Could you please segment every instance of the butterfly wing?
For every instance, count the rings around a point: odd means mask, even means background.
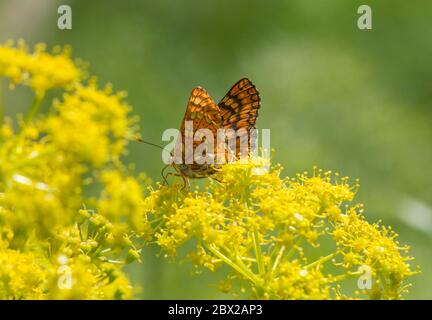
[[[192,90],[187,106],[186,110],[180,129],[180,133],[181,139],[178,139],[176,147],[176,152],[181,152],[183,163],[188,165],[188,170],[185,170],[185,174],[191,177],[196,177],[200,171],[209,170],[210,166],[204,166],[196,163],[193,158],[193,153],[198,145],[202,143],[200,140],[194,141],[195,132],[200,129],[209,129],[213,135],[215,140],[217,136],[217,129],[219,129],[221,124],[221,120],[220,109],[204,88],[198,87]],[[192,142],[193,148],[192,152],[186,152],[185,148],[187,138]],[[186,121],[191,121],[192,128],[186,125]],[[205,176],[206,172],[200,172]],[[214,141],[214,146],[216,146],[216,141]]]
[[[233,85],[232,87],[218,105],[220,109],[222,121],[221,127],[227,130],[232,129],[238,132],[242,129],[240,132],[248,135],[249,142],[249,150],[253,150],[255,147],[253,139],[250,139],[250,130],[255,129],[255,125],[258,115],[258,111],[260,107],[260,96],[254,84],[248,78],[243,78]],[[240,157],[240,144],[241,134],[236,139],[236,156]]]

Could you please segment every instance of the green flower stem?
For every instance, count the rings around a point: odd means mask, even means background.
[[[45,95],[36,95],[31,106],[29,111],[25,119],[25,125],[27,125],[31,122],[33,118],[37,113],[43,100],[44,96]]]
[[[237,264],[221,252],[218,249],[211,245],[210,245],[206,247],[208,248],[208,250],[223,261],[229,266],[251,281],[257,286],[260,282],[253,273],[242,265]]]
[[[292,258],[292,257],[296,252],[296,250],[295,250],[297,246],[298,245],[302,242],[302,238],[300,238],[295,242],[296,243],[292,245],[290,249],[287,253],[286,258],[287,261]]]
[[[252,262],[256,262],[256,259],[254,258],[244,257],[240,257],[241,260],[246,261]]]
[[[265,274],[265,270],[263,260],[263,256],[260,244],[259,243],[259,234],[257,229],[255,226],[254,230],[251,235],[252,237],[254,248],[255,257],[257,262],[258,270],[258,271],[260,275],[264,275]],[[250,199],[250,195],[249,188],[248,186],[245,190],[243,197],[244,203],[247,210],[249,210],[250,204],[251,206]]]
[[[338,250],[337,252],[335,252],[326,256],[322,257],[319,259],[313,262],[308,265],[305,266],[305,269],[314,267],[318,265],[322,264],[330,260],[334,257],[339,254]]]
[[[152,227],[154,231],[158,230],[165,222],[163,219],[163,218],[159,219],[154,220],[157,222],[156,226]],[[150,222],[151,225],[154,221],[151,221],[153,222]]]
[[[343,281],[347,279],[353,278],[356,277],[363,275],[363,272],[359,271],[361,272],[351,272],[349,273],[336,276],[333,277],[331,281],[331,283]]]
[[[4,79],[0,78],[0,126],[4,125],[3,124],[4,111],[3,96],[3,80]]]
[[[255,254],[256,260],[258,266],[258,270],[260,275],[264,275],[265,274],[265,270],[263,262],[263,257],[261,247],[259,243],[259,235],[257,230],[256,227],[253,233],[252,232],[252,237],[253,241]]]
[[[274,272],[275,271],[280,260],[285,250],[285,246],[282,245],[278,253],[278,255],[277,255],[272,268],[272,272]]]
[[[47,148],[46,150],[42,151],[31,157],[26,158],[23,160],[18,162],[15,166],[11,167],[11,171],[17,171],[19,170],[35,163],[41,159],[48,156],[48,157],[56,153],[57,151],[53,148]]]

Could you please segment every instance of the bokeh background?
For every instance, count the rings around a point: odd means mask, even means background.
[[[262,95],[262,106],[257,127],[271,129],[271,143],[275,150],[274,161],[283,163],[285,176],[311,169],[314,164],[361,180],[357,201],[364,202],[368,221],[382,220],[400,233],[400,242],[411,245],[411,252],[422,269],[422,274],[414,277],[408,298],[432,299],[432,96],[432,2],[386,1],[318,1],[306,0],[284,1],[239,0],[204,1],[134,0],[112,1],[0,0],[0,40],[24,38],[31,44],[42,41],[50,45],[71,44],[75,56],[90,62],[90,72],[97,75],[101,83],[112,82],[115,88],[129,92],[128,101],[139,116],[142,135],[147,140],[160,143],[163,129],[179,126],[190,91],[194,86],[203,85],[216,100],[220,99],[235,81],[245,76],[253,80]],[[190,264],[171,263],[156,255],[157,249],[147,248],[143,254],[143,264],[129,267],[128,271],[134,283],[142,288],[139,297],[148,299],[179,298],[230,298],[218,292],[216,285],[219,275],[207,273],[192,277]],[[149,146],[132,144],[127,160],[157,181],[162,166],[160,151]],[[357,6],[368,3],[373,9],[373,31],[357,29]],[[73,12],[73,30],[62,31],[57,28],[57,9],[60,4],[70,4]],[[27,103],[15,103],[17,109],[6,111],[9,116],[23,111]],[[25,90],[21,90],[18,102],[27,99]]]

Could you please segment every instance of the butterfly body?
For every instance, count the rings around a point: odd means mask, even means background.
[[[195,134],[201,129],[205,129],[211,134],[214,150],[205,153],[207,156],[216,158],[219,143],[225,143],[225,140],[221,141],[216,139],[220,130],[230,130],[233,132],[241,132],[245,135],[255,128],[255,124],[260,106],[260,98],[258,92],[255,87],[249,79],[243,78],[235,84],[217,105],[206,90],[201,87],[194,88],[191,93],[183,120],[180,127],[180,135],[175,148],[175,153],[181,156],[181,164],[172,164],[186,181],[189,177],[194,179],[209,177],[217,171],[221,164],[209,163],[203,163],[194,158],[194,152],[198,147],[207,137],[200,139],[195,139]],[[227,152],[232,152],[237,159],[240,155],[239,143],[237,143],[235,149]],[[234,136],[237,142],[240,140],[241,133],[239,136]],[[193,147],[187,152],[186,147]],[[252,143],[248,146],[252,149]]]
[[[181,174],[189,178],[196,179],[205,178],[213,174],[217,171],[217,165],[207,164],[180,164],[179,167]]]

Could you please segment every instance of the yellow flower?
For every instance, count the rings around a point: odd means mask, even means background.
[[[269,287],[271,292],[276,295],[275,297],[269,296],[267,298],[290,299],[300,300],[307,299],[321,300],[330,298],[330,292],[326,277],[321,273],[319,269],[308,269],[302,268],[301,264],[295,260],[294,261],[281,263],[278,268],[278,278],[270,277],[266,285]]]
[[[44,287],[46,279],[48,273],[41,263],[41,259],[32,253],[21,253],[15,250],[0,248],[0,299],[40,299],[44,298]]]
[[[412,258],[408,256],[404,256],[401,254],[408,251],[408,246],[401,246],[395,239],[398,235],[389,228],[376,224],[370,224],[365,220],[361,213],[361,206],[349,208],[347,213],[340,218],[336,224],[333,233],[337,245],[339,250],[344,253],[344,266],[349,270],[356,271],[352,267],[364,266],[368,266],[372,268],[373,278],[375,279],[374,296],[379,292],[380,298],[396,299],[400,298],[404,288],[402,284],[404,280],[415,273],[411,269],[408,263]]]
[[[125,176],[117,171],[104,171],[101,176],[101,180],[104,186],[98,205],[101,214],[106,217],[111,221],[117,223],[125,222],[129,225],[127,226],[138,233],[143,233],[147,231],[147,222],[145,216],[142,212],[143,210],[143,191],[139,181],[131,176]]]
[[[104,90],[97,89],[96,84],[92,83],[88,86],[80,86],[73,92],[65,95],[63,101],[55,103],[55,108],[59,114],[48,117],[42,127],[50,134],[50,139],[56,147],[74,156],[74,160],[80,162],[89,162],[97,167],[104,165],[109,161],[115,160],[125,152],[126,140],[132,133],[131,127],[133,120],[127,116],[131,109],[123,100],[124,93],[112,94],[109,87]]]
[[[9,41],[4,44],[0,45],[0,75],[9,79],[12,86],[19,84],[30,86],[35,92],[37,96],[42,97],[47,90],[54,88],[70,88],[74,85],[79,82],[82,73],[70,59],[70,49],[66,48],[53,54],[46,52],[44,44],[37,44],[33,52],[29,52],[27,45],[21,39],[15,47],[14,42]]]
[[[131,299],[133,292],[131,286],[125,275],[120,271],[119,267],[112,264],[105,263],[98,267],[82,256],[79,256],[62,265],[63,269],[57,264],[57,273],[52,275],[48,283],[48,290],[47,299],[53,299]]]

